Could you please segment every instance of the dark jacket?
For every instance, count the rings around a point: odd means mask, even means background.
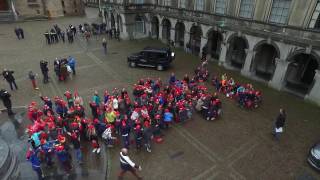
[[[8,108],[9,107],[11,107],[11,100],[10,99],[11,95],[5,90],[0,90],[0,97],[3,102],[4,106]]]
[[[14,76],[13,75],[14,71],[12,71],[6,70],[8,71],[3,71],[3,73],[2,74],[5,79],[9,82],[11,82],[15,80]]]
[[[280,113],[277,118],[275,124],[276,128],[284,127],[286,118],[286,116],[287,115],[283,114]]]

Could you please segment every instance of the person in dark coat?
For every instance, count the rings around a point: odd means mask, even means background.
[[[15,86],[16,90],[18,89],[17,85],[16,85],[14,76],[13,75],[14,71],[5,69],[4,70],[2,73],[3,76],[5,80],[9,83],[11,90],[13,90],[13,85]]]
[[[3,102],[3,105],[7,108],[7,112],[9,116],[15,115],[14,114],[12,110],[12,103],[10,97],[11,97],[10,93],[7,93],[9,92],[3,89],[1,90],[0,91],[0,97]]]
[[[280,108],[280,110],[279,114],[276,119],[275,123],[274,127],[275,125],[274,131],[274,135],[277,141],[278,140],[279,140],[281,133],[283,133],[283,129],[285,124],[286,118],[286,113],[284,109]]]
[[[43,75],[43,83],[48,83],[49,81],[48,70],[49,72],[48,66],[48,62],[43,60],[41,60],[40,63],[40,68]]]
[[[23,29],[19,27],[18,30],[20,35],[23,40],[24,38],[24,33]]]
[[[20,40],[20,32],[18,27],[17,26],[14,30],[15,33],[18,39]]]

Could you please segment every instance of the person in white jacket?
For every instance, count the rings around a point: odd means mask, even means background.
[[[141,166],[138,165],[132,161],[128,155],[128,149],[124,148],[122,148],[120,154],[120,162],[121,170],[118,176],[118,178],[119,180],[123,179],[124,174],[128,171],[130,171],[137,179],[142,180],[142,176],[141,178],[136,172],[136,168],[137,169],[140,171],[142,170]]]

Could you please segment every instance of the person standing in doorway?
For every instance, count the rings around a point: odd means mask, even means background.
[[[274,125],[274,135],[277,141],[278,140],[280,139],[280,136],[283,132],[284,127],[286,119],[286,113],[284,109],[282,108],[280,108],[279,113],[279,115],[278,115]]]
[[[107,42],[105,38],[103,38],[102,43],[102,45],[104,49],[104,53],[107,54]]]
[[[142,170],[141,166],[138,165],[133,162],[128,155],[128,149],[124,148],[122,148],[120,154],[120,164],[121,170],[118,176],[118,179],[121,180],[123,179],[124,174],[128,171],[130,171],[137,179],[141,180],[143,178],[136,173],[136,169],[138,169],[140,171]]]
[[[14,76],[13,75],[14,71],[5,69],[4,70],[2,73],[3,76],[5,80],[9,83],[11,90],[13,90],[13,85],[16,89],[16,90],[18,89],[17,85],[16,85]]]

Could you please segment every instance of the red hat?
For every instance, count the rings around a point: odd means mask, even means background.
[[[140,130],[141,129],[141,125],[137,125],[135,128],[136,130]]]
[[[66,139],[63,135],[59,134],[61,135],[58,135],[58,140],[60,143],[64,143],[66,140]]]
[[[158,113],[155,117],[155,119],[160,119],[161,117]]]

